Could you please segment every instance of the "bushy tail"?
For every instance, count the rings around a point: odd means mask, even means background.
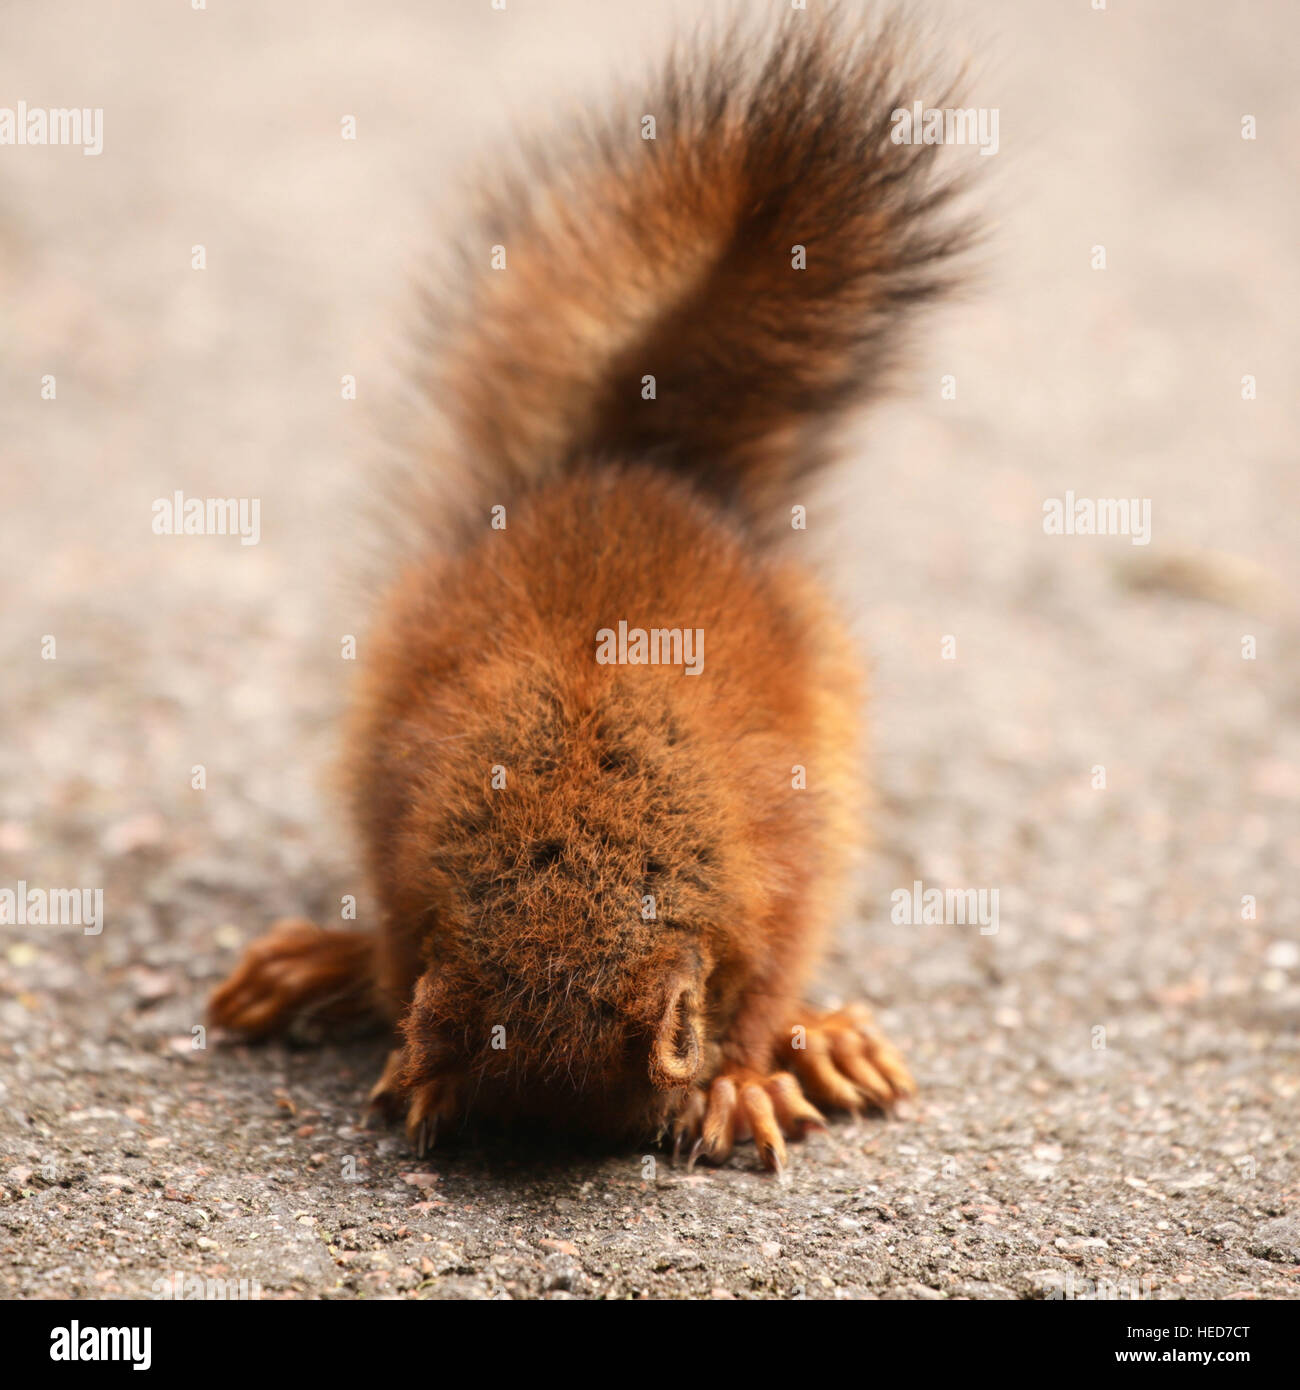
[[[933,176],[934,146],[891,141],[891,112],[920,100],[939,105],[943,93],[921,88],[896,21],[862,33],[797,10],[766,40],[733,32],[704,51],[673,56],[654,91],[597,125],[585,124],[559,140],[538,139],[518,172],[496,180],[447,302],[434,301],[429,317],[438,335],[431,386],[473,474],[504,495],[596,457],[624,461],[649,457],[744,507],[763,507],[825,458],[828,429],[847,405],[880,390],[898,356],[903,312],[946,287],[949,257],[968,237],[943,208],[953,189]]]

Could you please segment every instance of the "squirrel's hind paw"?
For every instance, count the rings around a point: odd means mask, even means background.
[[[213,1025],[256,1038],[283,1031],[301,1015],[326,1024],[356,1019],[371,1014],[370,979],[371,937],[361,932],[327,932],[305,919],[291,918],[279,920],[268,933],[247,947],[234,971],[212,995],[207,1009]]]

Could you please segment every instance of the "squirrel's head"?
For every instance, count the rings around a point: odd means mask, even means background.
[[[555,1124],[580,1113],[586,1132],[616,1134],[657,1128],[673,1115],[709,1066],[708,965],[698,950],[673,941],[633,950],[594,940],[579,954],[547,946],[547,932],[520,933],[514,950],[498,937],[501,954],[468,959],[459,955],[434,961],[421,980],[403,1023],[408,1085],[446,1075],[473,1096],[478,1113],[503,1112]]]
[[[719,997],[720,980],[734,980],[738,938],[755,916],[752,898],[762,870],[736,852],[736,810],[717,806],[716,784],[692,739],[689,715],[644,678],[614,678],[602,666],[600,699],[581,697],[536,673],[491,694],[454,740],[431,746],[407,788],[400,833],[394,837],[392,879],[407,891],[397,909],[424,950],[425,973],[405,1019],[408,1080],[455,1068],[472,1094],[476,1111],[526,1112],[544,1119],[581,1111],[584,1130],[645,1130],[671,1115],[715,1062],[709,1047],[730,1001]]]
[[[447,938],[431,959],[405,1019],[408,1079],[453,1071],[475,1096],[478,1112],[491,1112],[498,1094],[504,1111],[551,1121],[581,1110],[584,1130],[626,1131],[653,1128],[674,1113],[709,1064],[709,983],[713,960],[703,934],[640,918],[640,902],[632,913],[619,913],[608,899],[542,877],[513,904],[498,896],[492,909]]]
[[[481,1113],[491,1109],[494,1092],[503,1095],[501,1109],[549,1117],[581,1109],[584,1129],[643,1129],[669,1117],[708,1070],[717,991],[747,907],[733,882],[739,876],[725,849],[727,837],[685,732],[670,717],[634,710],[573,715],[544,698],[505,725],[494,722],[491,746],[455,745],[454,766],[475,771],[474,784],[439,788],[425,834],[407,841],[422,860],[423,898],[433,925],[421,930],[428,968],[405,1022],[409,1067],[425,1073],[440,1067],[460,1069]],[[484,786],[483,768],[505,768],[504,786]]]

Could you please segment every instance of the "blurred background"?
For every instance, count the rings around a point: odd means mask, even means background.
[[[1291,3],[1007,1],[906,6],[953,65],[970,62],[966,104],[999,110],[999,153],[951,152],[975,167],[988,233],[965,298],[924,322],[900,395],[861,422],[801,545],[843,596],[873,670],[874,851],[823,993],[868,996],[906,1049],[925,1092],[908,1124],[838,1126],[835,1147],[809,1145],[787,1190],[747,1168],[645,1182],[637,1156],[539,1166],[464,1152],[417,1166],[395,1136],[357,1136],[352,1125],[383,1048],[194,1050],[204,997],[242,942],[288,911],[335,920],[340,893],[359,893],[347,832],[324,781],[350,671],[340,641],[365,631],[366,604],[348,578],[374,544],[359,507],[392,403],[413,284],[430,252],[460,231],[459,182],[522,127],[534,131],[639,78],[673,36],[714,5],[472,1],[55,3],[5,7],[0,104],[103,108],[103,150],[0,147],[0,885],[102,885],[107,925],[96,938],[43,927],[0,928],[0,1288],[10,1296],[137,1294],[170,1270],[250,1274],[279,1294],[1042,1297],[1068,1276],[1147,1279],[1155,1294],[1294,1296],[1300,885],[1297,389],[1297,12]],[[890,893],[914,883],[999,890],[1000,931],[890,923]],[[153,535],[153,500],[186,496],[260,498],[261,541]],[[1074,495],[1151,499],[1152,541],[1044,534],[1043,502]],[[363,1181],[338,1178],[351,1154]]]

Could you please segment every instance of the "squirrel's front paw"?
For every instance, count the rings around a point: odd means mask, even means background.
[[[424,1077],[416,1081],[410,1079],[407,1055],[404,1049],[394,1049],[389,1055],[383,1073],[369,1094],[367,1123],[373,1116],[393,1121],[405,1112],[405,1129],[412,1146],[420,1158],[435,1145],[439,1128],[445,1128],[460,1116],[461,1085],[458,1078],[449,1074]]]
[[[774,1063],[785,1068],[767,1074],[729,1062],[707,1087],[692,1089],[672,1125],[675,1158],[689,1146],[690,1167],[701,1157],[715,1163],[725,1162],[737,1142],[752,1137],[765,1167],[780,1174],[788,1161],[785,1140],[801,1138],[811,1128],[826,1129],[826,1121],[813,1103],[857,1113],[870,1106],[888,1110],[896,1100],[914,1093],[915,1085],[897,1050],[883,1036],[865,1006],[855,1005],[833,1011],[803,1008],[777,1036],[772,1055]]]
[[[915,1094],[915,1084],[899,1053],[883,1035],[866,1006],[857,1004],[833,1011],[802,1009],[775,1041],[773,1058],[790,1066],[798,1076],[807,1094],[819,1103],[856,1114],[870,1105],[886,1111],[898,1099]]]
[[[766,1169],[782,1174],[788,1160],[785,1138],[800,1139],[811,1128],[826,1128],[824,1117],[805,1097],[796,1078],[787,1071],[765,1075],[748,1068],[728,1065],[705,1089],[693,1089],[673,1123],[674,1158],[689,1144],[689,1168],[701,1157],[718,1164],[726,1162],[736,1142],[752,1138]]]

